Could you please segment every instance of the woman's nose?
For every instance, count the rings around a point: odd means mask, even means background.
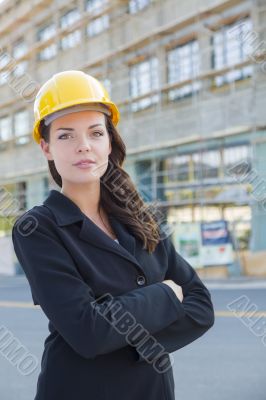
[[[77,147],[77,150],[78,152],[89,151],[91,150],[91,146],[89,140],[87,138],[83,138],[82,140],[81,138]]]
[[[81,146],[78,147],[78,152],[89,151],[90,151],[90,147],[85,145]]]

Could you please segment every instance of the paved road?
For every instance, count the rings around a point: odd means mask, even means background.
[[[176,390],[176,399],[201,400],[266,400],[266,381],[265,377],[266,353],[266,286],[241,284],[224,288],[217,284],[209,285],[216,311],[216,321],[214,327],[201,338],[188,346],[174,353],[174,371]],[[33,400],[39,371],[44,339],[48,333],[47,326],[47,319],[39,308],[31,306],[32,300],[27,282],[23,276],[18,276],[13,278],[0,278],[0,329],[6,329],[24,345],[25,354],[32,355],[32,361],[36,357],[37,362],[31,373],[22,375],[22,372],[28,372],[25,366],[17,368],[0,352],[0,400]],[[244,302],[251,310],[256,308],[256,314],[252,317],[248,313],[243,313],[241,318],[232,313],[228,304],[236,301],[238,299],[238,308],[243,310]],[[251,329],[250,324],[259,318],[256,329]],[[261,340],[265,334],[265,346]]]

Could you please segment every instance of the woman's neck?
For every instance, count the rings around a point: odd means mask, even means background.
[[[100,189],[96,184],[92,187],[87,187],[82,189],[74,190],[75,188],[71,189],[62,187],[61,192],[63,194],[75,203],[85,215],[89,217],[95,218],[99,217],[100,199]]]

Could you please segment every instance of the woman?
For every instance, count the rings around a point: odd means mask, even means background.
[[[34,108],[35,119],[33,136],[47,159],[51,175],[62,191],[51,190],[42,205],[36,205],[17,220],[12,231],[14,249],[29,282],[34,304],[39,304],[49,320],[49,334],[45,341],[35,400],[126,400],[173,400],[175,396],[171,353],[199,338],[214,324],[214,312],[210,294],[192,267],[177,253],[160,220],[160,215],[144,203],[126,172],[122,167],[126,154],[124,142],[115,127],[119,119],[119,111],[100,82],[81,71],[65,71],[55,75],[41,87],[36,97]]]

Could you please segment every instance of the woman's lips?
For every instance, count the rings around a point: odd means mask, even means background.
[[[81,169],[85,169],[90,168],[95,165],[95,162],[81,162],[83,163],[79,163],[75,165],[77,167]]]

